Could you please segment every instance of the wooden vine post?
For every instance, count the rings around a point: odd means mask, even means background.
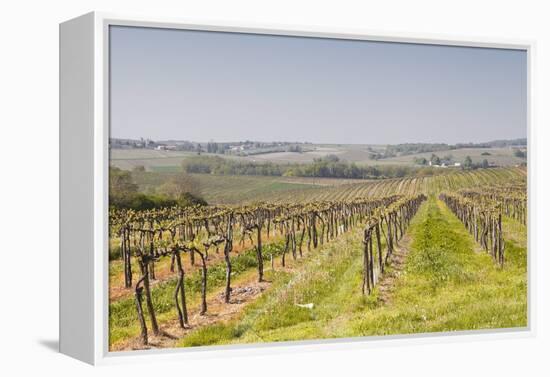
[[[233,237],[233,214],[229,214],[228,216],[226,233],[225,237],[224,254],[224,260],[226,264],[226,284],[225,288],[224,299],[225,303],[230,303],[231,287],[231,279],[232,267],[230,257],[230,252],[232,251]]]

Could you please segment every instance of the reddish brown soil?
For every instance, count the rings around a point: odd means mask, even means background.
[[[123,272],[119,275],[121,276],[114,279],[111,276],[109,287],[109,298],[110,302],[115,302],[121,299],[129,296],[133,294],[133,288],[125,288],[124,285]],[[165,257],[155,265],[155,279],[150,281],[152,286],[175,277],[177,273],[170,271],[170,262],[168,257]],[[209,251],[208,265],[212,265],[223,262],[223,250],[221,246],[217,254],[215,248]],[[184,256],[182,260],[186,274],[192,273],[200,268],[200,264],[197,255],[194,266],[191,265],[189,256]],[[251,248],[255,246],[247,239],[244,244],[244,245],[239,242],[235,242],[232,253],[233,256]],[[279,239],[271,235],[269,239],[264,235],[263,236],[264,242],[272,242]],[[137,280],[137,275],[139,274],[134,273],[134,280]],[[120,260],[114,263],[121,263]]]
[[[243,283],[232,288],[231,300],[229,304],[225,304],[223,291],[219,291],[208,298],[208,310],[206,314],[201,316],[199,313],[199,307],[194,307],[189,310],[189,320],[190,326],[182,330],[177,319],[159,324],[162,335],[156,336],[151,334],[149,337],[149,344],[146,346],[142,345],[139,337],[135,337],[123,342],[112,345],[109,351],[122,351],[161,348],[170,348],[175,346],[177,340],[181,338],[190,332],[202,327],[216,323],[229,321],[237,317],[242,311],[244,307],[260,296],[269,286],[270,282],[259,282],[251,280]]]

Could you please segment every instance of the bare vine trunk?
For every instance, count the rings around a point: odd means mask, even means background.
[[[143,288],[139,286],[143,281],[143,276],[136,285],[135,292],[135,300],[138,317],[140,324],[141,334],[140,332],[141,341],[143,345],[148,345],[148,334],[147,327],[143,311],[142,302],[142,294]]]
[[[375,233],[377,242],[378,254],[378,261],[380,270],[380,274],[384,272],[384,265],[382,253],[382,248],[380,232],[380,224],[379,221],[376,225],[375,229]]]
[[[143,280],[143,285],[145,296],[147,308],[149,315],[151,323],[151,328],[154,335],[159,335],[160,333],[152,300],[149,277],[148,264],[147,262],[142,262]]]
[[[263,276],[263,263],[262,248],[262,244],[261,233],[262,227],[258,225],[257,230],[257,244],[256,249],[258,265],[258,282],[262,282],[264,281]]]
[[[206,293],[207,289],[207,269],[206,262],[204,254],[197,250],[195,251],[198,253],[201,260],[201,272],[202,270],[201,276],[202,280],[201,295],[201,309],[199,314],[201,315],[205,315],[207,311]]]
[[[185,328],[188,324],[188,315],[186,303],[185,286],[185,275],[182,264],[181,259],[180,252],[176,251],[174,255],[178,272],[178,277],[177,284],[174,295],[176,306],[178,312],[178,316],[180,327]],[[178,302],[178,298],[180,302]]]

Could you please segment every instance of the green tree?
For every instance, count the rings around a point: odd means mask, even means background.
[[[177,199],[181,198],[186,194],[190,194],[198,197],[200,194],[200,186],[198,180],[193,177],[185,172],[182,172],[171,178],[165,183],[157,188],[157,192],[170,198]]]
[[[521,158],[526,158],[526,152],[520,149],[514,149],[513,155],[516,157]]]
[[[122,170],[116,167],[110,167],[109,172],[109,204],[115,206],[120,206],[124,203],[133,199],[138,194],[138,186],[134,182],[130,171]]]
[[[473,163],[471,157],[467,155],[463,163],[463,167],[466,169],[471,169],[473,167]]]
[[[130,171],[122,170],[116,167],[110,167],[109,172],[109,191],[110,195],[118,196],[125,195],[135,194],[138,190],[138,186],[133,181],[132,176]]]
[[[415,164],[419,165],[423,165],[423,166],[428,164],[428,162],[426,158],[422,157],[415,157],[414,160]]]

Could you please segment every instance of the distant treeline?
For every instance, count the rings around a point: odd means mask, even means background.
[[[527,146],[527,138],[516,138],[518,139],[500,140],[496,140],[488,142],[482,143],[459,143],[454,145],[454,149],[463,148],[500,148],[518,146]]]
[[[383,151],[376,151],[372,148],[367,149],[371,152],[370,158],[374,160],[415,154],[435,152],[450,151],[457,149],[470,148],[500,148],[517,146],[522,147],[527,145],[527,141],[524,137],[519,139],[503,140],[497,140],[481,143],[459,143],[455,144],[435,143],[408,143],[392,145],[388,145]]]
[[[340,161],[338,157],[333,155],[328,156],[316,159],[311,163],[303,164],[276,164],[268,162],[257,163],[259,162],[242,161],[214,156],[198,156],[185,159],[183,163],[184,172],[191,173],[226,175],[248,175],[271,176],[315,177],[330,178],[366,179],[387,178],[393,178],[406,176],[416,172],[418,168],[403,166],[359,166],[354,163]]]
[[[374,160],[414,154],[441,151],[445,151],[453,149],[453,146],[446,144],[410,143],[404,143],[406,144],[388,145],[383,152],[376,152],[370,148],[371,153],[370,158]]]

